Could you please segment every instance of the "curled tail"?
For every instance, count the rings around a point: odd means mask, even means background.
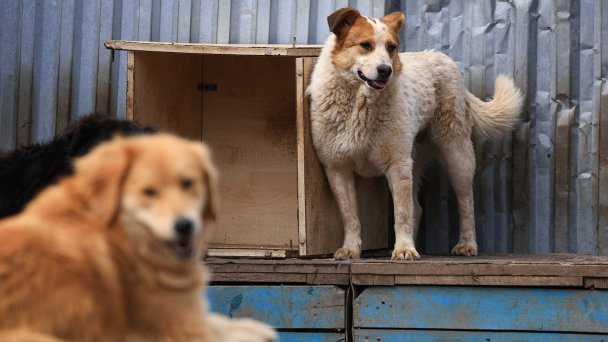
[[[467,109],[474,121],[473,133],[476,139],[485,140],[495,140],[500,138],[505,134],[513,129],[520,120],[520,115],[524,102],[524,98],[521,92],[510,78],[505,75],[500,75],[496,78],[495,85],[495,92],[494,99],[489,102],[485,102],[468,92],[466,97]]]

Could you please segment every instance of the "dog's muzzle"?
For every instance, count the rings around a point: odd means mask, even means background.
[[[373,80],[370,79],[366,77],[365,76],[362,71],[358,70],[357,73],[358,77],[366,83],[369,87],[377,90],[381,90],[385,88],[387,83],[390,76],[390,72],[389,72],[387,77],[381,79]]]

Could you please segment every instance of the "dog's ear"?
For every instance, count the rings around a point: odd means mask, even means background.
[[[381,20],[383,22],[390,28],[396,32],[399,32],[403,26],[405,22],[405,15],[401,12],[393,12],[383,17]]]
[[[354,8],[350,7],[346,7],[338,10],[327,17],[329,28],[330,31],[340,38],[347,32],[349,27],[352,26],[357,18],[360,17],[360,12]]]
[[[128,174],[134,153],[123,138],[117,138],[109,142],[101,144],[83,157],[76,160],[73,192],[78,193],[80,202],[85,206],[84,210],[92,213],[101,225],[108,227],[115,223],[120,206],[123,185]]]
[[[201,143],[193,143],[195,152],[200,160],[204,179],[206,183],[206,202],[202,214],[205,221],[211,222],[216,220],[219,209],[219,187],[218,172],[212,160],[210,152],[207,146]]]

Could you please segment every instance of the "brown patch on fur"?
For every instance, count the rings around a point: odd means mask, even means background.
[[[349,69],[355,62],[358,56],[369,53],[359,45],[365,42],[370,44],[372,47],[376,47],[375,34],[372,26],[363,16],[358,16],[352,25],[348,27],[345,33],[336,37],[336,43],[332,55],[333,64],[340,69]]]
[[[390,14],[385,16],[380,20],[388,26],[390,35],[385,39],[383,43],[387,46],[390,44],[394,44],[397,48],[395,52],[390,54],[393,61],[394,74],[400,74],[402,70],[402,64],[399,56],[398,49],[400,41],[399,33],[403,26],[405,22],[405,17],[403,13],[399,12],[394,12]]]

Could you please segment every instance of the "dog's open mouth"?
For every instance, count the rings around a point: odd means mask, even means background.
[[[372,80],[365,77],[363,73],[359,70],[358,69],[357,73],[360,79],[364,81],[370,87],[374,89],[380,90],[385,88],[388,80]]]
[[[175,255],[178,259],[183,260],[191,258],[194,254],[194,250],[193,246],[192,239],[179,239],[176,241],[171,243],[173,251]]]

